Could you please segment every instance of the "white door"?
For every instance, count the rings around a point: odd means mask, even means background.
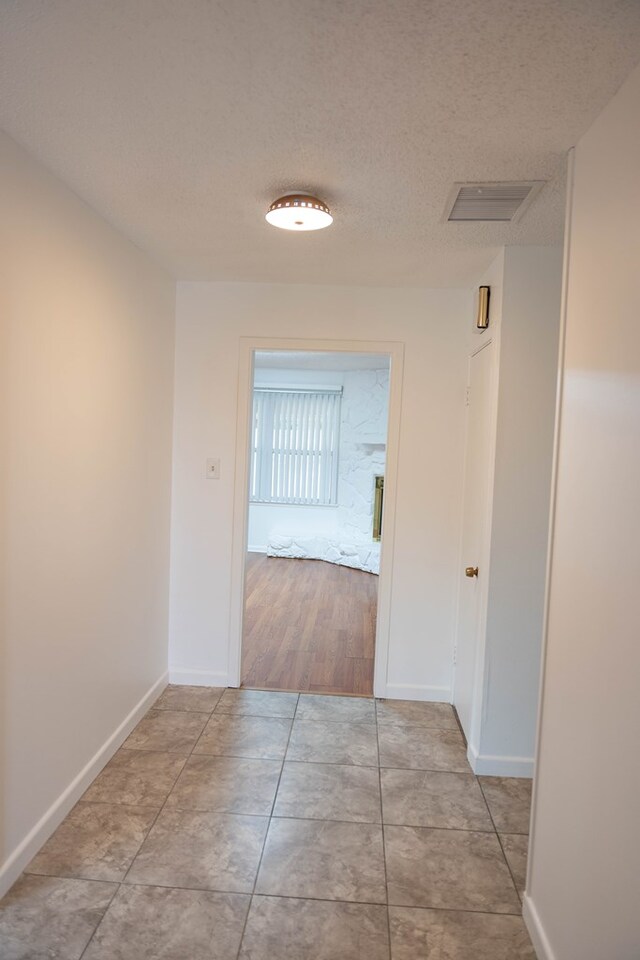
[[[481,679],[475,675],[479,673],[478,652],[483,626],[483,597],[486,593],[485,578],[487,571],[482,569],[483,559],[488,554],[486,539],[488,535],[490,462],[492,448],[493,373],[494,343],[489,342],[470,358],[467,433],[465,465],[462,547],[459,594],[457,645],[454,684],[454,702],[468,742],[474,744],[473,729],[475,692]]]

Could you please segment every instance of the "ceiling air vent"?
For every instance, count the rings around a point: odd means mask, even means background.
[[[456,183],[448,198],[445,213],[445,220],[457,222],[489,221],[500,222],[514,222],[520,219],[525,211],[542,187],[544,181],[528,181],[526,182]]]

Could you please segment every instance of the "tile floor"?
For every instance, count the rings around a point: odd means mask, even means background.
[[[168,687],[0,904],[0,955],[6,960],[284,960],[533,960],[535,956],[520,915],[526,863],[530,781],[473,776],[452,710],[448,705],[239,690]]]

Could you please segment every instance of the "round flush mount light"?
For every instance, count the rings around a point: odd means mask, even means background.
[[[274,201],[266,214],[266,219],[271,225],[284,229],[294,231],[308,231],[317,230],[327,227],[334,221],[329,208],[324,202],[313,196],[299,193],[284,196]]]

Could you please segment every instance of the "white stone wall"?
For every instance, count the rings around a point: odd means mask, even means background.
[[[338,526],[342,541],[371,541],[374,503],[374,476],[384,474],[385,462],[388,407],[389,369],[352,371],[345,374],[342,403],[338,493]]]
[[[267,551],[268,555],[321,559],[375,573],[379,571],[379,544],[372,540],[375,475],[384,475],[388,409],[389,373],[388,369],[347,371],[343,374],[337,516],[331,530],[327,530],[325,508],[317,508],[317,529],[310,533],[308,527],[308,507],[299,508],[306,511],[304,524],[298,530],[289,510],[286,523],[282,524],[277,505],[273,509],[273,523],[269,525]],[[304,370],[296,375],[297,382],[304,382]]]
[[[303,535],[288,536],[274,533],[270,537],[267,552],[268,556],[307,559],[317,559],[379,575],[380,555],[380,543],[372,541],[367,543],[345,542],[321,535],[312,537]]]

